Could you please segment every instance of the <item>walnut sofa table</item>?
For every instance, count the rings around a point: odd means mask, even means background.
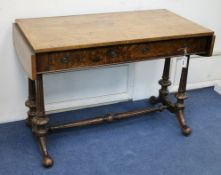
[[[62,129],[97,124],[122,119],[147,113],[166,109],[175,114],[178,120],[183,134],[187,136],[191,133],[191,128],[187,126],[184,117],[184,101],[187,97],[186,92],[186,86],[190,55],[211,56],[215,39],[214,32],[179,16],[167,10],[149,10],[147,11],[140,11],[86,15],[25,19],[17,19],[13,27],[13,32],[14,44],[20,61],[29,78],[29,97],[25,104],[29,108],[27,122],[38,139],[43,156],[43,166],[48,167],[53,166],[53,160],[49,155],[46,142],[46,138],[49,132]],[[49,119],[45,114],[43,87],[43,82],[42,78],[43,74],[50,73],[68,71],[81,68],[87,68],[115,64],[119,64],[144,60],[156,59],[165,57],[165,62],[162,79],[158,82],[161,86],[158,97],[151,97],[149,101],[153,104],[161,104],[151,108],[146,108],[141,110],[115,114],[109,114],[92,119],[82,120],[56,126],[49,126]],[[178,92],[176,94],[177,101],[173,102],[168,99],[168,86],[172,84],[169,80],[169,71],[171,58],[176,56],[185,56],[187,61],[185,66],[183,66],[180,81]]]

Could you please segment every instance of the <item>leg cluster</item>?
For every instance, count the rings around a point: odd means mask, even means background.
[[[179,86],[178,92],[176,94],[177,101],[175,103],[171,102],[168,98],[169,93],[168,88],[171,84],[169,79],[170,65],[171,58],[166,58],[162,78],[159,82],[161,86],[158,97],[151,97],[150,102],[154,105],[162,102],[163,106],[158,108],[146,109],[131,112],[119,113],[114,115],[110,114],[106,116],[98,117],[94,119],[87,120],[70,123],[53,127],[48,127],[49,119],[45,113],[44,97],[43,88],[43,82],[42,75],[37,75],[37,79],[35,81],[29,79],[29,96],[25,106],[29,107],[27,122],[27,125],[31,127],[33,132],[36,136],[43,156],[42,164],[46,167],[51,167],[53,164],[53,160],[50,156],[48,152],[47,145],[47,136],[49,131],[66,128],[70,128],[89,125],[102,123],[107,122],[112,122],[112,121],[148,113],[156,111],[161,111],[164,109],[168,109],[170,112],[175,113],[181,128],[183,135],[187,136],[191,134],[192,130],[186,125],[184,113],[184,101],[187,97],[186,92],[187,77],[189,64],[189,56],[187,56],[187,66],[182,68],[182,71]]]
[[[183,67],[182,69],[180,81],[178,91],[176,94],[177,101],[176,102],[176,103],[171,102],[168,98],[168,94],[169,94],[168,88],[171,84],[170,79],[169,81],[170,64],[171,58],[166,58],[165,61],[163,74],[162,78],[159,82],[160,86],[161,84],[161,88],[159,91],[159,96],[157,97],[153,97],[155,96],[150,97],[150,102],[153,106],[154,105],[158,103],[161,103],[167,106],[168,106],[168,110],[173,113],[175,113],[182,131],[183,135],[187,136],[191,134],[192,133],[192,129],[189,127],[187,125],[185,120],[184,109],[185,108],[184,101],[187,97],[186,90],[187,78],[188,74],[189,62],[190,56],[187,56],[187,63],[186,67]]]
[[[51,167],[53,164],[53,160],[48,153],[47,144],[48,125],[49,119],[45,114],[44,102],[43,85],[42,75],[37,75],[37,79],[36,81],[32,80],[29,79],[29,97],[27,101],[26,102],[26,106],[30,107],[29,108],[27,121],[27,125],[31,127],[33,132],[36,136],[38,140],[40,148],[42,152],[43,157],[43,161],[42,162],[45,167]]]

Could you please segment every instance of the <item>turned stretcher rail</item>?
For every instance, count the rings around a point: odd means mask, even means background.
[[[168,106],[161,105],[161,106],[153,108],[147,108],[139,110],[127,112],[120,113],[114,114],[107,114],[103,116],[99,116],[92,119],[88,119],[77,121],[70,123],[60,125],[52,126],[49,127],[49,131],[51,132],[62,129],[73,128],[79,127],[92,125],[106,123],[110,123],[116,120],[119,120],[128,118],[133,117],[144,114],[154,112],[161,111],[168,108]]]

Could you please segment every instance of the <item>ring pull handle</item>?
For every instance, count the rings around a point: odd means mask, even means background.
[[[60,59],[60,62],[64,64],[67,64],[69,61],[69,57],[68,56],[64,56],[64,57]]]
[[[145,46],[146,47],[141,48],[143,49],[141,50],[143,54],[145,54],[149,53],[150,49],[149,48]]]
[[[108,56],[112,58],[114,58],[118,56],[118,54],[116,50],[109,50],[108,52]]]

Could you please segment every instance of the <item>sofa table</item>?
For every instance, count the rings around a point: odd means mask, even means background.
[[[175,114],[178,120],[182,133],[186,136],[191,135],[192,129],[186,125],[184,114],[184,101],[187,97],[186,91],[187,77],[190,57],[191,55],[210,56],[212,55],[215,37],[214,32],[197,24],[175,14],[167,10],[160,10],[133,11],[127,12],[107,13],[52,17],[25,19],[17,19],[13,25],[13,33],[14,45],[19,59],[28,77],[29,91],[28,99],[25,104],[29,109],[28,114],[27,123],[32,129],[38,140],[43,156],[43,166],[48,167],[53,166],[53,160],[49,154],[46,143],[48,134],[54,131],[70,128],[112,122],[116,120],[123,119],[151,112],[160,111],[166,109]],[[158,97],[151,97],[150,101],[155,107],[115,114],[108,114],[90,119],[82,120],[55,126],[49,125],[49,119],[45,113],[43,86],[43,74],[68,71],[79,69],[118,64],[155,59],[165,58],[164,68],[162,78],[159,82],[161,86]],[[184,62],[182,69],[178,91],[176,94],[176,101],[172,102],[168,97],[169,92],[167,87],[171,85],[169,78],[170,66],[171,57],[183,56]]]

